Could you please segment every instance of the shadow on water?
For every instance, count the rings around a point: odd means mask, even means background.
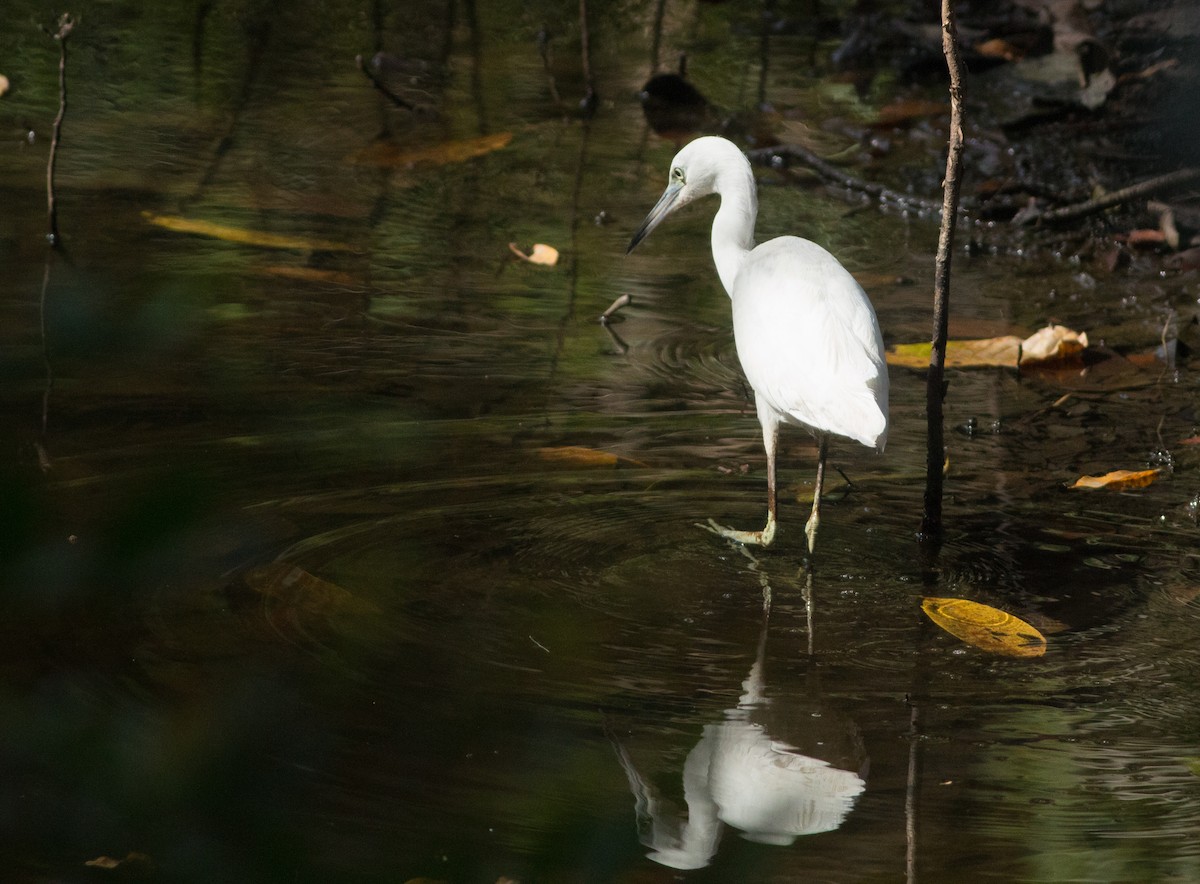
[[[575,6],[547,8],[542,52],[525,13],[430,3],[418,10],[233,12],[214,5],[121,22],[90,11],[72,37],[82,72],[61,158],[60,224],[70,261],[55,261],[44,292],[42,145],[11,138],[0,151],[1,328],[0,580],[7,614],[0,628],[0,857],[15,881],[94,880],[103,857],[156,880],[646,881],[690,866],[689,881],[956,880],[977,874],[1018,881],[1191,879],[1200,865],[1197,720],[1196,383],[1188,353],[1169,370],[1123,357],[1157,345],[1166,312],[1195,302],[1195,279],[1093,278],[1060,263],[965,255],[956,268],[958,335],[981,338],[1058,320],[1099,328],[1125,361],[1069,377],[984,369],[952,375],[946,541],[937,559],[922,560],[915,542],[923,481],[923,377],[894,367],[887,455],[835,442],[829,458],[850,480],[830,481],[812,583],[801,576],[815,446],[800,432],[781,438],[781,537],[756,559],[694,527],[700,521],[758,524],[766,504],[760,432],[732,345],[728,304],[709,267],[706,212],[684,212],[648,252],[621,259],[630,231],[658,194],[674,147],[648,130],[636,94],[649,78],[646,41],[693,44],[688,78],[713,107],[736,107],[763,90],[817,118],[858,107],[845,87],[812,76],[813,37],[765,34],[730,7],[650,10],[637,22],[591,9],[598,112],[580,123]],[[866,275],[889,344],[924,338],[933,227],[922,220],[859,210],[769,171],[760,173],[763,234],[804,231]],[[1044,657],[993,657],[939,630],[921,611],[925,596],[967,598],[1016,614],[1048,638]],[[1154,463],[1161,479],[1139,491],[1082,493],[1064,488],[1078,475]],[[317,242],[286,249],[151,224],[142,212]],[[0,38],[13,84],[41,83],[39,50],[10,28]],[[8,129],[44,118],[52,98],[22,85],[0,107]],[[377,74],[421,113],[383,98],[352,61],[384,50]],[[559,247],[555,268],[513,261],[508,242]],[[595,319],[622,294],[633,298],[606,329]]]

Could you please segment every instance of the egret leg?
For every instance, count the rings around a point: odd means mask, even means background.
[[[805,533],[808,539],[808,547],[810,555],[814,552],[816,536],[820,520],[820,503],[822,494],[828,439],[827,434],[820,434],[818,438],[818,464],[814,492],[812,512],[805,526]]]
[[[710,518],[706,524],[697,522],[697,526],[721,537],[745,544],[769,547],[775,538],[777,525],[776,516],[777,502],[776,479],[776,448],[778,433],[778,423],[773,420],[763,420],[763,435],[767,458],[768,498],[768,513],[766,525],[761,531],[746,531],[723,526]]]

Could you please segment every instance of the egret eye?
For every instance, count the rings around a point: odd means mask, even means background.
[[[671,171],[671,180],[682,185],[685,181],[685,176],[683,168],[676,166]]]

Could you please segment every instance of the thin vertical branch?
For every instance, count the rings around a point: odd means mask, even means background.
[[[961,158],[963,147],[962,113],[963,95],[962,64],[958,49],[953,0],[941,0],[943,49],[949,71],[951,108],[949,139],[940,232],[935,264],[933,333],[927,387],[927,476],[921,534],[923,540],[933,542],[940,538],[942,529],[942,507],[945,451],[943,406],[946,389],[944,370],[949,311],[951,262],[959,199]]]
[[[60,45],[59,76],[59,109],[53,125],[53,130],[47,165],[46,179],[48,218],[48,240],[51,246],[58,246],[60,242],[57,220],[57,213],[55,183],[56,159],[61,137],[61,130],[67,106],[66,72],[67,50],[67,39],[76,23],[69,13],[64,13],[59,19],[57,32],[51,35]]]

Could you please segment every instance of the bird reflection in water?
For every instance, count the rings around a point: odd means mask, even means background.
[[[682,776],[686,813],[679,814],[672,802],[662,799],[651,784],[637,770],[627,749],[613,739],[615,748],[634,795],[640,841],[652,850],[646,856],[662,865],[682,870],[703,868],[715,857],[724,826],[732,826],[746,839],[763,844],[787,846],[799,837],[835,830],[843,823],[866,784],[859,774],[806,754],[774,737],[764,725],[756,722],[768,703],[763,672],[768,622],[765,616],[756,660],[743,684],[743,692],[736,707],[726,710],[723,721],[704,725],[703,736],[686,758]],[[864,757],[856,734],[846,734],[853,756]]]

